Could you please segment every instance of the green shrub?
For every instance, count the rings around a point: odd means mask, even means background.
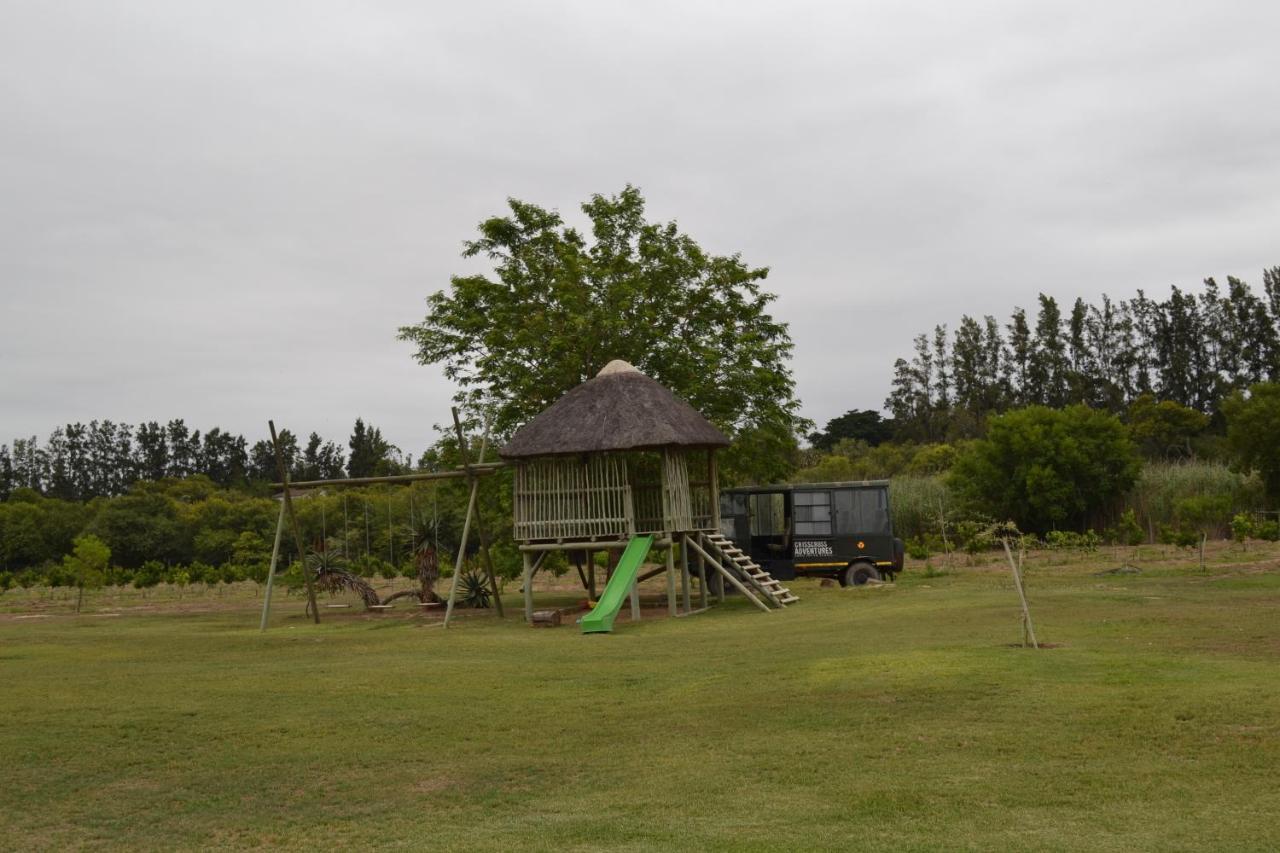
[[[163,581],[167,573],[166,567],[160,561],[150,560],[143,563],[134,574],[133,581],[133,586],[140,589],[154,587]]]
[[[459,586],[457,598],[457,602],[463,606],[475,608],[488,608],[490,604],[490,592],[487,580],[483,574],[473,569],[465,569],[458,579]]]
[[[1109,542],[1119,545],[1136,546],[1141,544],[1145,539],[1145,534],[1137,519],[1137,513],[1131,508],[1124,511],[1116,525],[1107,531],[1106,537]]]
[[[905,546],[907,556],[916,560],[922,560],[926,559],[930,556],[931,552],[928,546],[921,537],[916,536],[906,541]]]
[[[1270,542],[1280,541],[1280,521],[1264,521],[1256,524],[1256,535],[1259,539]]]
[[[1255,526],[1252,518],[1247,513],[1238,513],[1232,517],[1230,524],[1233,540],[1243,546],[1247,541],[1255,535]]]

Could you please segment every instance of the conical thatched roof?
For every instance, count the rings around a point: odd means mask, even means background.
[[[672,447],[723,447],[730,443],[723,433],[689,405],[663,386],[624,361],[614,360],[592,379],[573,389],[518,430],[498,454],[505,458],[514,458]]]

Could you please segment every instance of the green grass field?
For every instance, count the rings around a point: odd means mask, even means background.
[[[1051,566],[1037,555],[1028,582],[1039,637],[1056,649],[1021,649],[1017,599],[1006,572],[994,561],[927,578],[915,565],[894,586],[850,591],[797,582],[800,604],[766,616],[740,601],[691,618],[619,623],[614,635],[581,636],[574,626],[529,630],[518,619],[471,615],[447,631],[402,611],[381,617],[329,613],[320,628],[303,620],[299,598],[281,599],[271,632],[260,635],[251,591],[195,597],[151,613],[162,597],[121,601],[96,592],[78,618],[60,601],[39,605],[40,597],[16,591],[0,597],[0,766],[0,836],[6,849],[228,847],[467,849],[1276,850],[1280,837],[1280,549],[1237,551],[1216,547],[1205,574],[1188,561],[1143,560],[1141,575],[1097,575],[1118,562],[1110,552]]]

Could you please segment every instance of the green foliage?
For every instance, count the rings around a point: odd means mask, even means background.
[[[1229,524],[1231,516],[1231,503],[1226,495],[1198,495],[1180,499],[1175,506],[1175,521],[1181,528],[1192,529],[1208,534],[1219,532]]]
[[[1189,457],[1193,455],[1192,441],[1206,429],[1209,423],[1207,415],[1171,400],[1157,401],[1153,394],[1148,393],[1140,396],[1130,404],[1127,417],[1132,437],[1146,456],[1152,458]]]
[[[874,410],[853,410],[829,421],[821,432],[811,433],[808,437],[814,448],[828,452],[839,442],[845,440],[861,441],[873,447],[891,439],[893,434],[893,422],[883,419],[880,413]]]
[[[905,547],[906,555],[912,559],[921,560],[927,559],[930,555],[931,551],[924,539],[918,536],[905,541]]]
[[[1222,403],[1226,417],[1228,443],[1238,463],[1244,470],[1258,470],[1264,485],[1267,498],[1273,505],[1280,500],[1280,441],[1276,441],[1280,433],[1280,383],[1265,382],[1252,385],[1247,392],[1237,392]]]
[[[944,478],[939,476],[898,476],[890,480],[890,509],[895,534],[904,540],[911,538],[940,537],[942,532],[940,518],[945,517],[949,525],[955,522],[953,501]]]
[[[1262,483],[1257,477],[1235,472],[1220,464],[1200,461],[1188,461],[1175,463],[1152,462],[1145,465],[1134,487],[1125,498],[1127,508],[1133,510],[1144,529],[1158,530],[1161,526],[1178,524],[1177,505],[1184,498],[1203,495],[1224,497],[1229,505],[1227,515],[1242,511],[1253,511],[1263,502]]]
[[[590,241],[554,212],[510,198],[510,213],[481,222],[477,239],[467,243],[463,256],[491,261],[494,275],[454,276],[449,290],[430,294],[425,320],[400,330],[400,337],[415,344],[418,362],[442,365],[446,376],[461,387],[459,399],[492,411],[494,432],[502,436],[549,405],[565,392],[595,375],[611,358],[627,360],[689,402],[747,450],[726,454],[726,478],[773,479],[785,474],[801,422],[788,360],[793,346],[786,327],[767,311],[775,297],[759,287],[769,270],[749,267],[737,256],[712,256],[671,223],[647,223],[641,191],[629,185],[617,196],[594,195],[581,209],[591,223]]]
[[[1145,540],[1146,536],[1142,527],[1138,521],[1136,511],[1131,508],[1124,511],[1115,527],[1111,528],[1107,534],[1107,539],[1114,544],[1133,546],[1139,545]]]
[[[456,600],[461,606],[475,608],[489,608],[491,601],[491,594],[486,577],[479,571],[472,569],[465,569],[456,582],[459,584]]]
[[[1044,541],[1046,546],[1051,550],[1064,551],[1068,550],[1090,552],[1096,551],[1101,541],[1101,537],[1094,531],[1090,529],[1082,533],[1064,530],[1053,530],[1046,533]]]
[[[1057,410],[1035,406],[998,416],[991,421],[987,437],[970,445],[952,468],[948,483],[970,508],[996,518],[1011,519],[1022,529],[1044,532],[1055,527],[1082,526],[1090,514],[1122,495],[1135,481],[1141,468],[1136,451],[1124,427],[1115,416],[1079,405]]]
[[[922,476],[944,472],[949,469],[966,443],[944,444],[883,443],[873,447],[865,441],[845,439],[838,442],[826,453],[807,452],[803,457],[803,467],[791,475],[790,482],[828,482],[850,480],[882,479],[906,474]]]
[[[1280,522],[1272,520],[1260,522],[1256,528],[1256,534],[1257,538],[1270,542],[1280,541]]]
[[[1237,543],[1243,546],[1249,538],[1254,537],[1256,532],[1253,518],[1246,513],[1237,513],[1232,518],[1230,524],[1233,540]]]
[[[157,586],[164,581],[168,573],[164,564],[155,560],[150,560],[143,563],[133,575],[133,584],[136,588],[143,589]]]
[[[65,556],[63,562],[64,569],[74,580],[75,585],[81,588],[96,588],[103,585],[111,556],[111,550],[102,540],[91,534],[75,538],[72,554]]]

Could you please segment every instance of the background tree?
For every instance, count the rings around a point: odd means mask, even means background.
[[[65,571],[72,577],[78,590],[76,613],[80,612],[85,588],[99,588],[104,584],[111,556],[111,550],[103,541],[92,535],[85,535],[75,539],[72,553],[64,557],[63,563]]]
[[[1223,407],[1227,422],[1227,441],[1239,465],[1245,469],[1258,471],[1263,481],[1268,501],[1274,506],[1280,498],[1280,441],[1276,440],[1280,433],[1280,384],[1271,382],[1253,384],[1246,392],[1237,392],[1225,401]]]
[[[1170,400],[1158,402],[1152,394],[1146,393],[1135,400],[1128,409],[1128,420],[1132,436],[1147,457],[1152,458],[1187,458],[1193,456],[1192,441],[1206,429],[1209,423],[1209,416]]]
[[[868,410],[852,410],[828,421],[824,430],[809,434],[809,440],[813,447],[824,451],[829,450],[842,440],[862,441],[873,448],[893,437],[893,421],[884,419],[879,411]]]
[[[357,418],[348,442],[350,452],[347,465],[348,476],[353,477],[375,476],[390,473],[387,469],[393,457],[395,448],[384,439],[379,429],[371,424],[366,426],[361,418]]]
[[[738,255],[718,256],[706,252],[674,223],[647,222],[641,191],[629,185],[616,196],[595,195],[581,207],[590,224],[590,238],[564,223],[559,213],[511,198],[509,214],[481,222],[478,238],[466,244],[464,257],[484,257],[493,263],[493,275],[454,276],[449,289],[429,295],[426,319],[400,330],[400,337],[414,344],[419,363],[442,365],[446,376],[460,386],[459,401],[490,409],[496,435],[504,436],[573,387],[590,378],[611,359],[623,358],[685,399],[733,438],[769,451],[749,455],[738,447],[726,454],[726,469],[748,478],[771,479],[786,474],[801,423],[788,361],[793,346],[786,327],[767,312],[775,297],[759,287],[769,270],[747,266]]]
[[[948,480],[953,489],[972,509],[998,520],[1014,520],[1021,529],[1042,533],[1067,526],[1083,527],[1092,513],[1102,508],[1133,485],[1140,470],[1140,460],[1123,424],[1114,416],[1078,405],[1059,410],[1036,406],[992,418],[986,438],[969,444],[954,463]]]

